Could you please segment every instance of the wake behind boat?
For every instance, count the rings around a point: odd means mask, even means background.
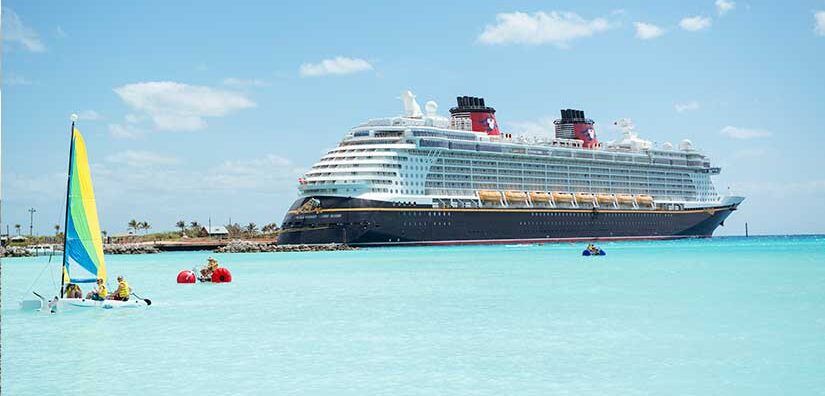
[[[112,294],[108,294],[105,284],[107,276],[97,210],[85,142],[79,130],[75,128],[76,115],[73,115],[69,160],[65,222],[64,227],[65,231],[62,267],[62,277],[59,295],[47,301],[41,294],[34,293],[39,299],[20,302],[22,308],[48,307],[51,312],[55,312],[59,309],[74,307],[109,308],[143,307],[151,305],[151,300],[139,298],[131,292],[128,285],[122,277],[118,278],[119,286]],[[97,284],[97,289],[84,298],[78,284]],[[67,289],[71,289],[71,294],[67,296]]]

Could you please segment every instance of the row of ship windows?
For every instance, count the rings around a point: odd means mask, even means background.
[[[594,182],[608,182],[612,180],[619,182],[641,182],[661,184],[670,182],[672,184],[683,185],[687,184],[694,185],[693,179],[687,178],[678,179],[650,177],[652,178],[640,178],[636,179],[626,178],[599,178],[566,176],[545,178],[521,176],[485,176],[475,175],[471,176],[465,175],[447,175],[443,177],[440,175],[428,175],[428,181],[441,181],[442,179],[448,181],[461,181],[476,180],[493,181],[497,180],[510,181],[519,181],[523,180],[527,182],[546,182],[556,180],[564,181],[575,180],[580,180]]]
[[[468,156],[467,159],[451,159],[460,156],[453,155],[438,159],[437,164],[458,165],[470,166],[468,165],[491,166],[503,165],[518,168],[527,168],[542,169],[547,166],[564,166],[568,164],[557,161],[537,160],[539,161],[519,158],[515,161],[506,161],[478,160],[476,156]],[[372,156],[347,155],[346,153],[373,152],[382,152],[391,153],[390,158],[398,155],[391,149],[350,149],[346,150],[332,150],[319,162],[366,159],[372,159]],[[710,166],[709,162],[704,162],[700,164],[698,161],[690,161],[687,165],[697,166],[701,165]],[[620,166],[616,169],[639,168],[637,167]],[[671,164],[659,162],[658,165],[662,165],[666,167]],[[649,159],[639,163],[650,164]],[[685,163],[680,162],[675,165],[685,165]]]
[[[670,162],[666,163],[662,162],[652,162],[647,160],[643,161],[637,161],[632,163],[624,162],[618,162],[612,163],[609,165],[624,168],[654,167],[656,168],[669,169],[674,165],[682,166],[689,165],[693,167],[703,167],[705,168],[710,166],[710,162],[697,162],[693,161],[688,164],[680,163],[671,164]],[[570,161],[564,161],[556,159],[537,161],[530,161],[526,159],[519,158],[515,158],[509,161],[483,161],[488,163],[497,162],[515,167],[524,167],[537,169],[541,169],[545,166],[562,166],[569,165]],[[457,159],[441,158],[435,163],[446,165],[458,165],[469,166],[481,161],[469,159]],[[587,165],[590,161],[578,159],[581,165]],[[604,166],[604,163],[598,162],[593,163]]]
[[[530,171],[535,168],[523,168],[506,164],[500,165],[487,168],[461,166],[439,165],[434,165],[429,169],[433,172],[468,173],[474,172],[476,173],[509,172],[541,174],[550,173],[575,173],[599,175],[606,175],[610,174],[623,175],[636,175],[640,174],[645,175],[650,174],[664,176],[671,176],[686,177],[692,173],[681,171],[677,172],[652,169],[648,167],[615,168],[582,167],[563,165],[551,165],[545,168]]]
[[[434,217],[451,217],[451,212],[437,211],[404,211],[399,214],[405,217],[421,217],[425,216]]]
[[[405,227],[420,227],[441,226],[452,226],[451,222],[402,222],[402,226]]]
[[[690,185],[664,184],[634,183],[609,183],[605,182],[577,183],[566,183],[562,181],[537,182],[533,183],[508,180],[496,182],[486,182],[482,181],[470,182],[446,182],[427,181],[425,185],[429,187],[437,188],[442,187],[462,187],[471,188],[475,186],[479,188],[484,188],[501,189],[495,186],[516,186],[545,187],[553,187],[552,190],[565,190],[564,186],[585,188],[594,187],[613,187],[618,188],[622,187],[633,188],[643,188],[647,189],[652,188],[662,190],[687,191],[697,192],[696,186]]]
[[[533,212],[529,215],[536,217],[557,217],[572,216],[577,217],[594,216],[594,212],[583,213],[569,213],[547,212]],[[604,216],[614,218],[635,218],[647,215],[644,213],[618,213],[602,212],[598,212],[598,217]],[[657,214],[657,216],[662,217],[672,217],[674,214]]]

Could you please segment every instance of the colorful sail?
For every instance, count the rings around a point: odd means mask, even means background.
[[[71,147],[67,205],[64,264],[64,282],[81,283],[88,283],[95,282],[99,277],[106,281],[106,273],[99,222],[85,142],[79,130],[74,128]]]

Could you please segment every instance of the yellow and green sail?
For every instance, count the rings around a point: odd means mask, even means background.
[[[101,277],[106,282],[106,273],[99,222],[85,142],[79,130],[73,129],[69,168],[69,178],[65,234],[64,273],[64,282],[79,283],[90,283]]]

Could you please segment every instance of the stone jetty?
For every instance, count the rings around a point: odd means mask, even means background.
[[[222,247],[215,249],[214,252],[219,253],[248,253],[271,252],[300,252],[323,251],[357,250],[357,248],[341,244],[300,245],[280,245],[269,243],[258,242],[238,240],[234,240]]]
[[[4,247],[0,246],[0,257],[27,257],[35,255],[32,251],[23,247],[14,247],[16,246]]]
[[[124,244],[104,244],[103,249],[105,254],[151,254],[161,252],[156,247],[151,244],[133,243],[126,243]]]

